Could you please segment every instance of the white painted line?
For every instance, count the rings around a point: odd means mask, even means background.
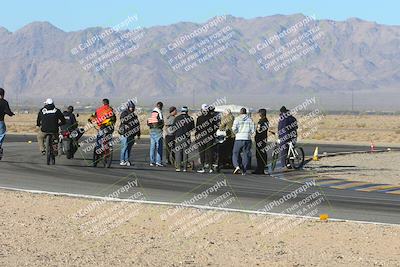
[[[151,201],[135,200],[129,199],[121,199],[104,197],[88,195],[68,193],[37,190],[22,189],[18,188],[0,186],[0,189],[16,191],[32,193],[39,194],[47,194],[59,196],[64,196],[80,198],[92,199],[103,200],[113,202],[128,202],[137,203],[158,205],[175,206],[181,206],[189,208],[194,208],[208,210],[212,210],[232,212],[237,212],[249,214],[269,215],[273,216],[284,217],[300,218],[309,220],[318,221],[318,217],[303,216],[288,214],[265,212],[249,210],[238,209],[228,208],[215,207],[200,205],[190,205],[178,203],[169,202]],[[337,219],[333,218],[329,218],[329,221],[342,222],[379,225],[400,227],[400,224],[395,224],[374,222],[353,220]]]

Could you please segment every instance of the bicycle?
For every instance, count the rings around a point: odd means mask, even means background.
[[[111,143],[110,144],[110,139],[112,139],[112,131],[110,131],[107,126],[107,128],[102,129],[99,131],[103,131],[101,139],[100,148],[95,147],[93,157],[93,167],[97,167],[98,162],[100,161],[103,163],[103,167],[106,168],[110,168],[112,163],[113,157],[113,147]]]
[[[47,165],[55,165],[55,158],[57,154],[58,148],[58,142],[57,138],[55,138],[52,136],[54,135],[49,133],[45,135],[45,147],[46,161]]]
[[[304,150],[301,146],[297,146],[291,141],[287,142],[288,148],[285,165],[290,165],[290,167],[297,170],[302,168],[304,164],[305,158]],[[276,164],[279,158],[280,152],[280,147],[281,141],[278,137],[274,143],[274,147],[272,151],[272,158],[271,167],[272,171],[276,168]],[[271,133],[275,135],[275,133],[271,132]]]

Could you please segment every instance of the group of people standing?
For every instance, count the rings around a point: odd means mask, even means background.
[[[259,121],[255,123],[246,108],[241,108],[239,116],[235,118],[229,108],[222,113],[216,112],[212,105],[203,104],[195,119],[189,115],[189,108],[184,106],[179,111],[175,106],[170,107],[168,116],[164,119],[162,102],[158,102],[152,111],[147,123],[150,128],[150,166],[163,166],[163,142],[165,141],[167,164],[174,165],[177,172],[186,172],[191,164],[190,155],[197,150],[200,158],[200,166],[196,172],[202,173],[218,171],[225,167],[234,167],[234,174],[245,175],[251,166],[253,135],[256,149],[257,166],[252,174],[264,174],[267,163],[267,145],[269,126],[266,109],[258,110]],[[282,106],[281,113],[290,113],[286,108]],[[282,116],[282,120],[286,120],[286,116]],[[165,131],[165,140],[162,136]]]
[[[215,112],[215,106],[203,104],[200,111],[196,114],[196,121],[189,113],[188,106],[182,106],[179,111],[175,106],[170,107],[168,116],[164,119],[162,102],[158,102],[152,111],[147,121],[150,132],[150,166],[164,167],[163,154],[165,140],[167,164],[174,165],[177,172],[186,172],[193,162],[190,158],[197,151],[200,158],[200,165],[196,172],[203,173],[219,172],[222,168],[234,168],[233,173],[245,175],[251,168],[252,149],[253,139],[255,143],[257,165],[252,174],[264,174],[267,165],[268,139],[268,134],[270,126],[266,109],[258,109],[258,120],[256,124],[246,108],[241,108],[239,114],[236,118],[228,108],[223,113]],[[44,154],[43,137],[45,133],[51,133],[57,135],[60,127],[71,129],[77,127],[77,123],[72,106],[62,113],[54,104],[51,99],[47,99],[44,106],[38,114],[37,125],[40,129],[38,136],[40,151]],[[120,113],[120,125],[118,129],[121,147],[120,166],[131,166],[131,150],[136,138],[140,138],[141,134],[139,118],[135,112],[135,105],[132,101],[128,101],[124,109]],[[96,140],[96,150],[100,147],[106,137],[111,140],[117,118],[115,111],[111,106],[108,99],[103,99],[102,104],[91,117],[89,121],[94,125],[98,125],[98,132]],[[281,141],[281,162],[284,168],[286,165],[287,143],[296,141],[297,135],[297,121],[286,108],[282,106],[278,126],[278,136]],[[5,92],[0,87],[0,157],[2,153],[2,145],[6,130],[4,119],[5,114],[13,117],[14,113],[10,109],[8,103],[4,98]]]

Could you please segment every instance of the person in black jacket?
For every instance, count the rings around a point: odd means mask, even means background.
[[[74,107],[72,106],[68,106],[67,110],[63,111],[63,115],[66,121],[66,123],[60,127],[61,129],[61,131],[72,131],[74,130],[78,127],[78,123],[75,114],[72,112],[74,111]]]
[[[264,170],[267,165],[267,135],[269,127],[269,122],[266,116],[266,109],[260,109],[258,112],[260,118],[257,124],[256,129],[255,138],[256,148],[256,152],[257,166],[253,173],[254,174],[265,174]]]
[[[214,172],[213,167],[217,168],[217,164],[213,165],[216,161],[216,133],[219,127],[220,121],[220,115],[214,111],[214,107],[203,104],[201,108],[201,115],[197,117],[196,124],[196,141],[200,157],[201,168],[196,172],[201,173],[205,173],[207,168],[210,173]]]
[[[135,105],[132,101],[128,101],[127,109],[122,112],[120,116],[121,123],[120,124],[119,131],[121,144],[120,165],[123,166],[131,166],[130,158],[131,152],[132,147],[135,142],[135,135],[139,140],[141,135],[140,130],[140,123],[138,117],[135,113]]]
[[[5,137],[6,131],[6,125],[4,121],[4,119],[5,115],[12,116],[16,115],[10,110],[10,108],[8,102],[4,99],[5,91],[4,89],[0,88],[0,159],[1,159],[3,154],[3,150],[2,145]]]
[[[297,137],[298,123],[296,119],[286,107],[282,106],[280,110],[280,115],[278,125],[278,136],[280,140],[280,157],[282,169],[290,166],[287,161],[287,157],[289,146],[289,142],[296,143]]]
[[[182,162],[183,164],[183,171],[186,172],[187,168],[188,159],[191,143],[191,132],[195,129],[194,120],[192,117],[188,115],[188,109],[185,105],[181,110],[181,114],[176,117],[172,127],[174,132],[175,138],[175,159],[176,171],[180,173]]]
[[[39,144],[39,148],[42,154],[45,155],[45,151],[44,140],[47,134],[51,134],[53,136],[53,140],[58,141],[59,127],[67,122],[66,121],[62,113],[59,109],[55,107],[53,100],[49,98],[45,101],[45,105],[39,112],[37,118],[37,125],[40,129],[38,133],[37,138]]]

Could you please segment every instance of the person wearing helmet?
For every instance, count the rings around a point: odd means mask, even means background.
[[[78,126],[77,120],[75,114],[73,113],[74,111],[74,107],[72,106],[68,106],[68,107],[64,112],[63,110],[63,115],[66,121],[66,123],[60,127],[61,129],[61,131],[71,131],[75,130]]]
[[[121,123],[118,131],[120,135],[121,148],[120,161],[120,166],[131,166],[132,164],[130,160],[131,150],[135,142],[135,138],[136,136],[139,140],[141,135],[140,130],[140,125],[138,117],[135,113],[135,105],[133,101],[128,101],[126,109],[121,113],[120,118]]]
[[[44,103],[44,107],[39,111],[37,118],[37,127],[40,128],[37,137],[38,142],[40,151],[45,156],[45,151],[44,140],[47,134],[51,134],[53,136],[53,140],[58,140],[59,127],[63,125],[67,122],[66,121],[61,111],[57,108],[56,108],[52,99],[48,98]]]
[[[281,106],[280,113],[278,125],[278,135],[280,142],[280,157],[282,169],[290,166],[286,160],[288,152],[289,146],[289,142],[296,143],[297,137],[298,123],[296,119],[285,106]]]

